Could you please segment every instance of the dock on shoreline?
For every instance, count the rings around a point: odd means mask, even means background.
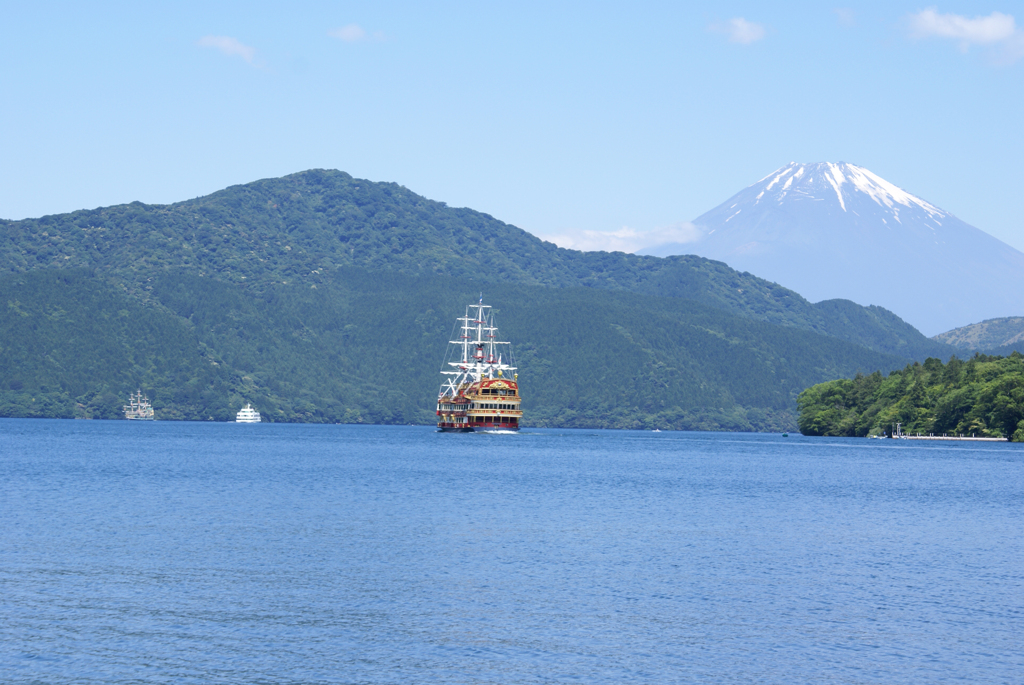
[[[1005,442],[1010,440],[1008,438],[976,437],[974,433],[969,437],[962,434],[951,436],[944,435],[940,436],[931,435],[923,436],[918,433],[917,435],[908,435],[902,432],[902,422],[894,422],[892,432],[888,435],[882,434],[883,437],[891,439],[924,440],[942,440],[965,441],[994,441]]]
[[[919,440],[939,440],[962,441],[993,441],[1006,442],[1007,438],[982,437],[964,436],[921,436],[901,435],[896,439]]]

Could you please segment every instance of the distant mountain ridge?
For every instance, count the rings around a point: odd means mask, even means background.
[[[795,290],[811,301],[844,297],[864,305],[881,305],[930,335],[982,319],[1024,313],[1024,254],[930,203],[915,196],[862,167],[843,163],[787,164],[693,221],[704,233],[696,243],[662,245],[642,251],[650,255],[695,254],[722,261],[741,271],[747,271]]]
[[[152,206],[136,203],[19,221],[0,221],[0,271],[15,273],[41,268],[94,267],[126,280],[141,297],[153,272],[180,269],[261,290],[275,283],[316,283],[327,272],[351,266],[417,275],[433,274],[472,278],[486,272],[493,281],[555,287],[589,287],[695,300],[747,318],[814,331],[905,358],[948,357],[954,349],[926,337],[881,308],[860,308],[855,305],[812,305],[795,292],[714,261],[690,255],[663,259],[617,253],[587,253],[563,249],[481,212],[454,208],[422,197],[394,183],[377,183],[355,178],[341,171],[313,170],[233,187],[199,198],[169,205]]]
[[[933,339],[964,350],[1006,355],[1016,350],[1024,353],[1024,317],[1004,317],[1006,318],[992,319],[962,327],[937,335]]]

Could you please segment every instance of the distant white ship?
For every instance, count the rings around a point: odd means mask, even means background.
[[[236,423],[257,423],[261,422],[261,415],[256,410],[252,408],[251,404],[247,403],[236,415]]]

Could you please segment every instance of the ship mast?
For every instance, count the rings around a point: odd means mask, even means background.
[[[457,319],[456,330],[462,331],[458,339],[449,341],[450,351],[458,349],[458,360],[444,362],[454,370],[441,370],[442,374],[452,376],[441,385],[440,395],[455,395],[463,385],[478,382],[484,378],[493,378],[507,371],[516,372],[510,346],[501,353],[496,346],[511,344],[507,341],[497,340],[497,328],[494,324],[494,316],[489,305],[484,305],[482,295],[478,303],[467,306],[465,316]]]

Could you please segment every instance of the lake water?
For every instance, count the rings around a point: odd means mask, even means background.
[[[402,427],[50,421],[0,419],[0,681],[7,683],[333,683],[1022,682],[1024,672],[1024,444],[907,442],[733,434],[525,429],[520,435],[438,434],[426,427]]]

